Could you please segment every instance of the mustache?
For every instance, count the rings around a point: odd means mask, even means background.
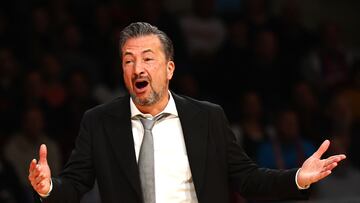
[[[150,81],[150,78],[148,76],[136,75],[132,78],[132,82],[135,82],[137,80],[141,80]]]

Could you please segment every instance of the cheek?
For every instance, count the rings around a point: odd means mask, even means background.
[[[127,73],[124,69],[123,78],[126,86],[130,87],[131,85],[131,74],[128,70]]]

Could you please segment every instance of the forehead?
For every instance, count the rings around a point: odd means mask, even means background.
[[[123,56],[127,54],[135,54],[150,50],[154,52],[162,51],[161,47],[162,48],[160,40],[156,35],[145,35],[147,36],[143,36],[131,38],[127,40],[126,41],[123,46],[122,48],[122,52]]]

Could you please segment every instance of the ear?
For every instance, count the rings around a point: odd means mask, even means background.
[[[173,61],[169,61],[168,60],[166,69],[167,73],[167,79],[170,80],[172,79],[175,68],[175,63]]]

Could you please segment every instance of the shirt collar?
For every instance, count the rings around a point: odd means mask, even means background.
[[[163,111],[158,114],[158,115],[162,113],[167,113],[172,115],[178,117],[178,113],[176,107],[175,102],[172,95],[170,91],[169,92],[169,100],[166,106]],[[150,114],[145,114],[141,112],[140,111],[136,106],[133,101],[131,97],[130,98],[130,102],[131,118],[133,118],[139,115],[141,115],[148,118],[152,118],[153,116]]]

